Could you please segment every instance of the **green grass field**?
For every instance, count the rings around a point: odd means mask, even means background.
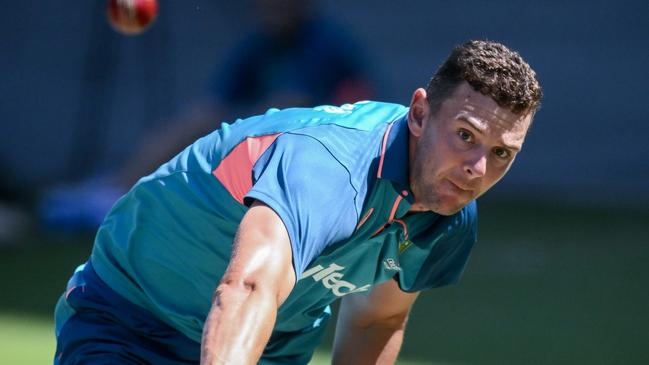
[[[649,364],[649,333],[649,211],[590,207],[561,207],[546,203],[542,205],[484,201],[480,208],[480,238],[460,285],[423,293],[414,307],[399,365],[431,364]],[[69,274],[89,253],[91,236],[68,237],[36,234],[17,246],[0,248],[0,364],[50,364],[54,346],[51,312]],[[328,364],[332,331],[330,327],[327,338],[314,358],[313,364]]]

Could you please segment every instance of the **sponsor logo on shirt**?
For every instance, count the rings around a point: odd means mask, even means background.
[[[392,258],[389,258],[385,260],[384,259],[383,263],[386,269],[391,270],[397,271],[401,271],[401,269],[397,262]]]
[[[315,266],[306,271],[301,275],[300,280],[312,277],[314,281],[322,283],[324,287],[331,290],[334,295],[341,297],[348,294],[367,291],[370,289],[371,285],[369,284],[359,287],[347,281],[343,280],[343,273],[340,271],[346,268],[333,263],[326,268],[320,265]]]

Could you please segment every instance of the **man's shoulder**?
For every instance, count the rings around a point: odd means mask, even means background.
[[[365,130],[372,130],[381,125],[384,125],[393,121],[404,114],[408,110],[403,105],[385,102],[371,101],[366,100],[357,102],[352,104],[344,104],[340,106],[323,105],[313,108],[314,111],[320,113],[326,113],[328,119],[338,125],[350,128]]]
[[[232,124],[223,123],[220,129],[228,130],[231,135],[249,136],[288,132],[310,127],[329,126],[339,126],[351,129],[369,131],[395,120],[400,116],[404,115],[407,110],[403,105],[376,101],[360,101],[353,104],[349,103],[338,106],[330,105],[322,105],[310,108],[300,107],[282,109],[270,108],[263,114],[239,120]]]
[[[220,133],[225,153],[247,138],[256,138],[271,135],[291,134],[309,137],[318,141],[326,147],[332,154],[337,155],[336,151],[346,151],[355,154],[359,147],[373,144],[373,135],[380,137],[389,123],[404,115],[407,110],[403,105],[371,101],[363,101],[352,104],[344,104],[340,106],[324,105],[311,108],[270,109],[264,114],[237,121],[233,125],[223,124]],[[296,146],[295,150],[302,150],[304,146]],[[296,143],[297,139],[292,139],[292,143]]]
[[[286,132],[303,128],[323,126],[339,126],[359,130],[371,130],[388,123],[403,115],[408,109],[402,105],[391,103],[365,100],[352,103],[348,103],[341,105],[321,105],[309,108],[302,107],[281,109],[271,108],[264,114],[250,119],[255,121],[258,125],[267,127],[271,125],[282,126]]]
[[[385,130],[389,124],[405,114],[406,108],[397,104],[368,101],[362,101],[352,104],[346,104],[339,106],[324,105],[309,109],[299,109],[304,119],[299,119],[301,126],[286,132],[292,134],[308,136],[319,141],[329,149],[355,152],[359,149],[366,150],[368,145],[376,144],[375,139],[381,140]]]

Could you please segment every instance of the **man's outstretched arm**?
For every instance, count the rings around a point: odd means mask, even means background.
[[[256,364],[260,357],[272,332],[278,308],[288,296],[296,281],[292,265],[292,256],[290,243],[287,231],[279,216],[269,206],[256,201],[243,218],[236,235],[231,261],[214,294],[212,306],[204,326],[201,348],[201,364]]]
[[[344,364],[362,365],[367,364],[391,364],[395,362],[401,346],[406,323],[411,306],[419,293],[407,293],[400,290],[395,280],[390,280],[377,286],[367,295],[360,293],[346,296],[342,300],[336,328],[333,357],[333,364],[339,365]]]

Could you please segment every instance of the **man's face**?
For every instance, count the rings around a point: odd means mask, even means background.
[[[429,108],[425,90],[419,89],[414,93],[408,118],[410,133],[410,183],[414,196],[414,203],[411,210],[418,211],[430,210],[443,215],[452,215],[488,190],[505,175],[521,148],[532,117],[530,113],[519,115],[499,106],[493,99],[473,90],[468,83],[464,82],[457,87],[452,95],[444,101],[434,115]]]

